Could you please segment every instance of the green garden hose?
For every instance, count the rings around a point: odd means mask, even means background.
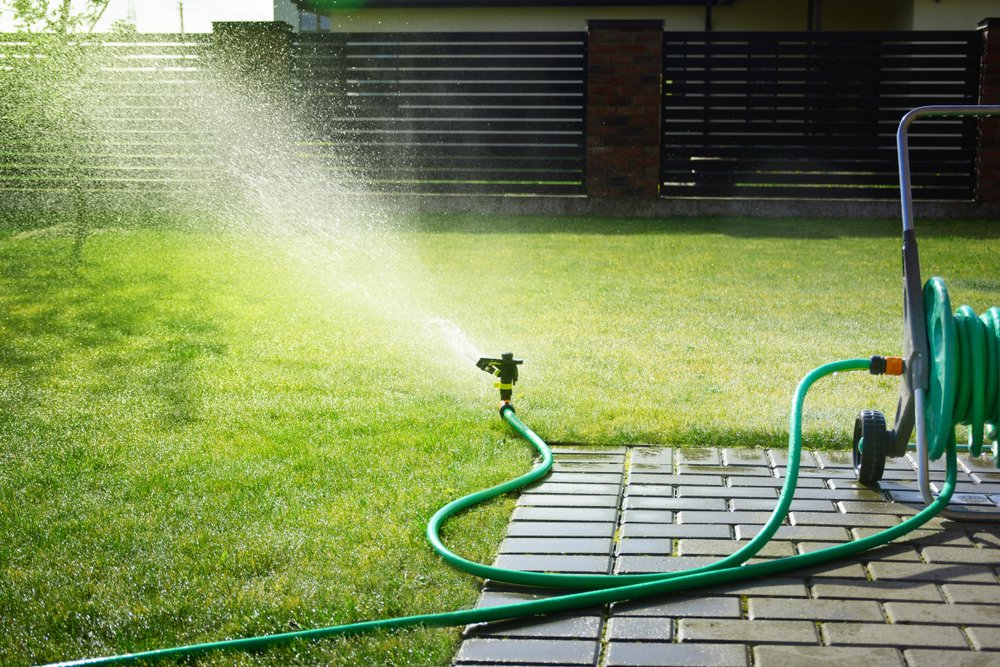
[[[988,425],[993,430],[989,437],[996,447],[997,425],[1000,420],[1000,309],[994,307],[978,317],[970,306],[961,306],[953,315],[951,303],[944,281],[937,276],[928,280],[924,288],[924,301],[931,354],[928,395],[925,407],[928,438],[928,454],[931,459],[939,458],[949,445],[955,446],[955,426],[961,424],[969,427],[969,453],[973,456],[980,456]]]
[[[492,607],[385,619],[270,635],[220,641],[59,663],[66,666],[123,664],[146,660],[176,658],[213,651],[257,649],[294,640],[353,635],[374,630],[419,626],[455,626],[531,616],[687,590],[776,574],[858,554],[896,539],[923,525],[946,507],[954,490],[957,476],[957,458],[954,446],[946,447],[946,480],[938,498],[918,513],[899,524],[868,537],[813,552],[741,566],[771,538],[786,516],[796,487],[802,444],[801,426],[803,405],[807,392],[816,381],[835,372],[869,370],[869,359],[854,359],[830,363],[813,370],[799,384],[793,398],[790,420],[787,474],[778,503],[767,523],[756,537],[734,554],[711,565],[680,572],[646,575],[572,575],[532,573],[497,568],[467,561],[445,548],[439,537],[440,526],[449,517],[474,505],[518,489],[546,475],[552,466],[552,454],[544,441],[518,418],[511,407],[505,407],[501,414],[511,427],[535,447],[542,458],[542,463],[530,472],[513,480],[453,501],[437,512],[428,524],[427,534],[434,548],[450,563],[463,570],[499,581],[588,590],[545,599]]]

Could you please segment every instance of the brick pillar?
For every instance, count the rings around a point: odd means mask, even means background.
[[[1000,117],[979,120],[976,162],[976,201],[989,202],[1000,202]],[[1000,18],[989,18],[979,22],[978,27],[982,35],[983,47],[980,73],[979,104],[1000,105]]]
[[[663,26],[662,20],[622,21],[596,20],[588,22],[587,97],[586,187],[589,196],[616,198],[654,198],[658,196],[660,161],[660,134]]]

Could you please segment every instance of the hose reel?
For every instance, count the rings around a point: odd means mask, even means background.
[[[993,307],[978,317],[970,306],[962,305],[953,314],[951,302],[944,280],[936,276],[927,281],[923,289],[928,351],[928,385],[923,414],[926,424],[929,459],[938,460],[945,452],[947,447],[956,445],[956,428],[959,424],[969,428],[968,452],[973,457],[981,456],[986,442],[991,444],[993,457],[1000,467],[998,436],[1000,417],[1000,308]],[[872,484],[881,478],[888,449],[889,435],[882,412],[864,410],[855,421],[854,462],[861,482]]]

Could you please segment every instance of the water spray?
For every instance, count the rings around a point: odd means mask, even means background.
[[[921,286],[915,232],[913,228],[906,151],[906,128],[919,116],[1000,116],[1000,107],[923,107],[904,116],[899,132],[901,189],[903,193],[904,349],[903,357],[870,357],[831,362],[814,369],[799,382],[791,402],[786,476],[774,511],[757,535],[736,552],[709,565],[676,572],[626,575],[545,573],[514,570],[472,562],[448,550],[439,535],[448,518],[473,506],[516,491],[547,476],[554,460],[547,443],[514,414],[513,391],[521,361],[508,352],[497,358],[481,357],[475,366],[498,377],[501,418],[536,450],[541,459],[534,469],[510,481],[456,499],[435,512],[425,532],[433,549],[448,563],[465,572],[500,582],[576,591],[554,597],[491,607],[393,618],[60,663],[64,665],[108,665],[193,655],[214,651],[256,649],[294,640],[353,635],[380,629],[454,626],[519,618],[665,594],[777,574],[857,555],[906,535],[938,515],[982,521],[1000,520],[997,512],[947,510],[957,479],[956,424],[968,424],[972,438],[968,452],[975,457],[983,452],[983,438],[991,440],[994,457],[998,454],[997,432],[1000,421],[1000,310],[992,308],[979,318],[966,306],[953,315],[944,281],[936,277]],[[893,428],[888,430],[882,413],[864,410],[856,423],[853,450],[860,480],[874,485],[881,476],[886,456],[904,454],[913,431],[917,435],[918,482],[928,504],[912,517],[870,536],[812,552],[746,564],[775,534],[788,513],[797,485],[802,448],[802,412],[807,393],[817,381],[834,374],[853,371],[900,376],[900,398]],[[945,478],[937,497],[930,490],[928,459],[945,459]]]

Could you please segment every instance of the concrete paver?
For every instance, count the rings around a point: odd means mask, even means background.
[[[1000,526],[936,519],[893,544],[854,557],[767,578],[718,585],[684,593],[596,607],[560,615],[470,626],[455,662],[456,667],[571,665],[607,667],[690,665],[776,667],[807,664],[924,665],[1000,665]],[[733,552],[759,531],[777,500],[785,473],[786,452],[780,450],[682,449],[640,446],[612,448],[556,447],[554,476],[524,491],[495,564],[541,571],[630,573],[672,571],[709,564]],[[849,452],[802,452],[803,471],[790,515],[773,540],[751,562],[812,551],[867,536],[907,519],[923,506],[916,488],[912,457],[888,460],[886,479],[875,489],[854,481]],[[1000,507],[1000,478],[992,460],[960,456],[959,486],[962,504]],[[480,607],[555,594],[487,583]]]

